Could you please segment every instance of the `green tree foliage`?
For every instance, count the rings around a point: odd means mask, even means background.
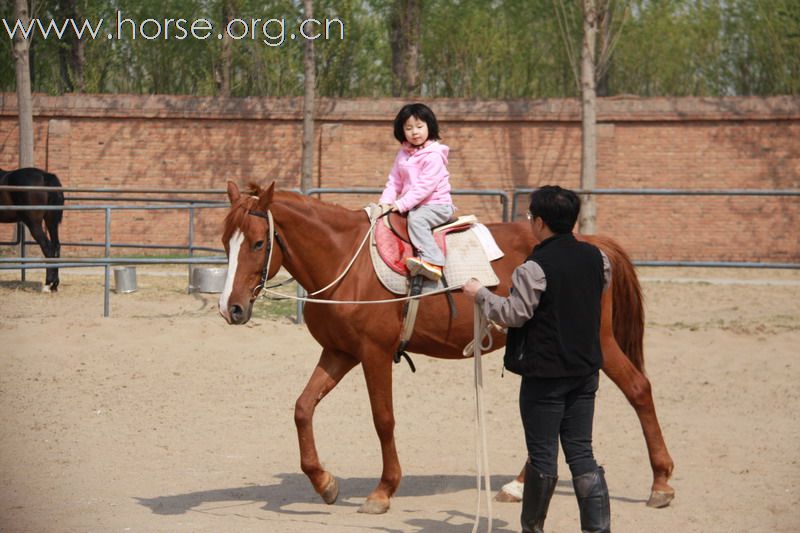
[[[619,35],[608,71],[608,94],[667,95],[752,95],[797,94],[800,90],[800,2],[793,0],[612,0],[614,32]],[[34,0],[32,16],[61,23],[73,4],[80,16],[94,22],[105,19],[104,32],[97,40],[83,39],[83,73],[76,71],[74,39],[35,36],[32,43],[33,91],[55,94],[79,90],[95,93],[160,93],[214,95],[220,92],[224,50],[216,35],[223,18],[223,0]],[[581,37],[580,0],[424,0],[421,17],[420,90],[423,97],[526,98],[577,96],[578,89],[573,68]],[[389,21],[396,0],[314,0],[316,19],[341,22],[344,38],[340,39],[338,25],[330,24],[331,36],[315,41],[318,95],[338,97],[378,97],[392,94],[392,56]],[[280,46],[266,46],[259,35],[234,40],[230,63],[232,96],[300,96],[303,92],[302,39],[292,39],[303,17],[300,0],[235,0],[236,16],[249,24],[252,19],[285,19],[284,40]],[[117,13],[140,24],[150,18],[163,24],[166,18],[209,19],[214,25],[214,35],[206,39],[177,39],[174,25],[170,39],[133,37],[125,24],[122,39],[107,39],[108,30],[116,31]],[[11,41],[4,25],[0,27],[0,91],[15,91]],[[13,28],[13,1],[0,0],[0,16]],[[273,37],[280,33],[280,26],[273,22],[267,29]],[[240,36],[245,28],[239,23],[232,28]],[[147,23],[145,30],[155,31],[156,23]],[[309,29],[324,33],[324,26]]]

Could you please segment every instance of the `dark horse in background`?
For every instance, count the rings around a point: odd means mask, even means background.
[[[0,223],[11,223],[22,222],[27,226],[46,258],[60,258],[60,243],[58,235],[58,227],[62,220],[63,210],[0,210]],[[38,190],[32,191],[18,191],[0,190],[0,206],[64,206],[64,193],[60,190],[52,191]],[[55,175],[36,168],[23,168],[6,172],[0,168],[0,186],[61,187],[61,183]],[[44,291],[57,291],[59,280],[57,268],[47,268]]]

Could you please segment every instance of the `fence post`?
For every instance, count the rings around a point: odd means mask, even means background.
[[[26,227],[23,222],[17,222],[17,239],[19,243],[20,254],[21,258],[25,259],[26,253]],[[21,281],[24,282],[26,281],[26,271],[27,271],[24,267],[21,271]]]
[[[104,267],[105,274],[104,287],[104,317],[108,317],[110,313],[110,299],[109,295],[110,287],[110,265],[107,261]],[[110,237],[111,209],[108,207],[105,208],[105,257],[109,259],[111,248]]]
[[[194,225],[194,203],[191,203],[189,209],[188,208],[189,214],[188,243],[189,257],[193,258]],[[187,292],[191,293],[193,289],[192,284],[192,276],[193,264],[187,265],[188,269],[188,275]]]

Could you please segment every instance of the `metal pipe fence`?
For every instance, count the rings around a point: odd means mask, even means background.
[[[610,189],[573,189],[577,194],[586,196],[597,195],[623,195],[646,196],[772,196],[785,197],[800,196],[800,190],[784,189],[767,190],[759,189],[634,189],[608,188]],[[518,208],[518,197],[522,195],[530,195],[537,188],[522,188],[512,191],[512,204],[511,221],[515,221]]]
[[[14,258],[0,258],[0,270],[19,269],[24,273],[26,269],[93,267],[102,266],[104,270],[104,317],[110,316],[110,275],[112,266],[132,265],[175,264],[227,264],[227,259],[223,256],[194,257],[194,253],[202,248],[194,246],[194,222],[195,210],[201,208],[222,208],[228,205],[222,202],[192,202],[169,205],[117,205],[103,204],[99,205],[29,206],[0,206],[0,211],[104,211],[104,243],[90,243],[95,246],[104,248],[104,258],[28,258],[24,257]],[[186,250],[190,257],[165,259],[153,258],[141,258],[111,257],[112,244],[111,239],[111,230],[112,212],[129,210],[159,211],[170,210],[185,210],[189,213],[187,245],[116,245],[135,248]],[[217,252],[223,251],[204,247],[202,250]],[[36,189],[52,190],[53,188],[34,188],[26,187],[25,190]],[[191,285],[191,269],[189,275],[189,285]],[[25,243],[20,234],[18,240]],[[10,187],[7,189],[20,189],[20,187]],[[8,188],[0,186],[0,191]],[[82,246],[86,243],[77,243]]]
[[[0,242],[0,246],[20,246],[21,258],[0,258],[0,270],[20,269],[24,277],[26,269],[104,267],[104,316],[109,316],[110,270],[112,266],[135,265],[184,265],[211,264],[227,264],[227,259],[222,255],[195,257],[193,252],[223,253],[223,249],[194,246],[196,210],[225,208],[229,205],[226,200],[216,201],[187,198],[188,195],[225,195],[224,189],[153,189],[87,188],[0,186],[1,191],[57,190],[67,193],[101,194],[105,196],[78,196],[64,198],[69,201],[104,202],[97,205],[33,206],[0,206],[0,210],[29,210],[104,211],[104,239],[102,243],[64,242],[61,246],[100,247],[104,248],[104,256],[95,258],[25,258],[25,244],[36,244],[23,238],[18,226],[17,239],[13,242]],[[149,211],[182,210],[188,211],[187,244],[166,245],[137,243],[113,243],[111,236],[112,211],[137,210]],[[722,189],[602,189],[580,190],[576,193],[584,195],[699,196],[754,196],[799,197],[800,190]],[[800,264],[734,261],[633,261],[638,266],[671,267],[717,267],[791,269],[800,269]],[[534,192],[533,187],[511,191],[466,189],[450,191],[452,195],[496,197],[500,200],[503,222],[515,221],[519,205],[519,197]],[[189,258],[147,258],[111,257],[111,250],[115,248],[154,250],[186,250]],[[312,188],[303,194],[319,196],[333,194],[358,195],[379,195],[382,188]],[[141,205],[120,205],[112,204],[120,201],[145,203]],[[297,313],[298,321],[302,321],[302,303],[298,302]],[[126,196],[130,194],[161,195],[160,197]],[[303,288],[298,286],[298,295],[305,295]],[[179,195],[173,198],[163,197],[170,194]]]
[[[610,188],[608,189],[575,189],[576,193],[583,196],[601,195],[656,196],[715,196],[728,197],[739,196],[762,197],[800,197],[800,190],[786,189],[776,189],[772,190],[760,189],[632,189]],[[659,267],[709,267],[742,268],[795,269],[800,269],[800,263],[780,263],[741,261],[663,261],[633,260],[634,265],[638,266]],[[537,189],[534,188],[527,188],[523,189],[515,189],[512,194],[511,222],[515,220],[519,206],[519,196],[528,196]]]

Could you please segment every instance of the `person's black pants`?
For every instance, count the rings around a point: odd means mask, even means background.
[[[587,377],[549,378],[523,377],[520,388],[520,409],[530,461],[535,469],[544,475],[557,476],[558,441],[559,437],[573,478],[595,470],[598,466],[593,456],[592,443],[592,432],[595,396],[598,387],[599,375],[597,371]]]

